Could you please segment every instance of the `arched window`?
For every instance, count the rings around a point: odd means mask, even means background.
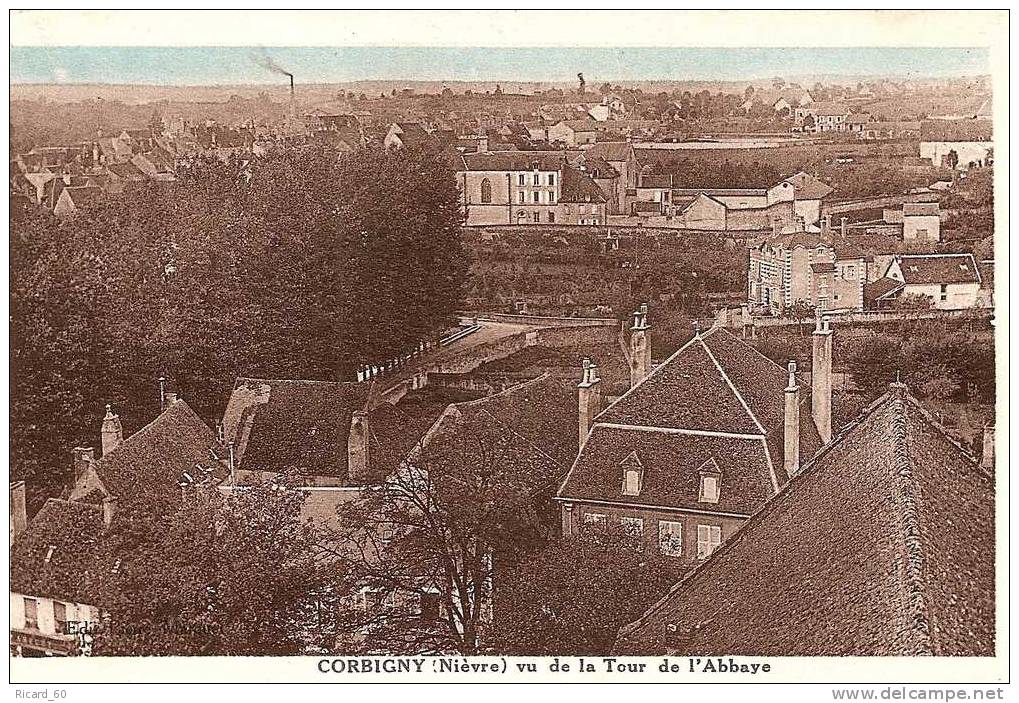
[[[481,204],[490,204],[492,201],[492,187],[489,178],[484,178],[481,183]]]

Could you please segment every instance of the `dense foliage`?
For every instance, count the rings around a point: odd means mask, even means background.
[[[209,423],[218,416],[236,375],[331,380],[351,378],[357,364],[387,359],[435,336],[448,325],[459,302],[467,259],[460,241],[461,212],[455,178],[444,159],[434,152],[365,150],[341,157],[327,151],[304,149],[248,160],[199,159],[181,172],[176,183],[145,187],[97,202],[63,223],[39,215],[12,221],[11,256],[12,445],[12,470],[35,486],[62,483],[71,446],[94,443],[104,403],[113,403],[130,434],[158,412],[158,379],[162,374]]]
[[[96,636],[95,653],[102,655],[150,656],[239,655],[293,655],[327,646],[328,624],[320,618],[321,604],[342,588],[342,572],[320,559],[315,530],[299,517],[303,492],[285,489],[285,480],[254,485],[243,491],[225,494],[212,487],[198,487],[188,495],[181,510],[162,517],[155,506],[130,505],[117,517],[105,538],[98,601],[108,618]]]
[[[584,534],[552,543],[512,570],[497,584],[492,639],[494,651],[509,655],[606,655],[610,653],[619,628],[639,617],[675,583],[678,577],[675,567],[656,550],[639,544],[632,538],[606,530],[598,533],[590,530]]]

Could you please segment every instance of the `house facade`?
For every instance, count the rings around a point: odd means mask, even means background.
[[[565,152],[488,152],[462,155],[458,172],[462,201],[467,213],[467,225],[472,226],[497,225],[545,225],[568,224],[591,225],[606,224],[607,199],[599,186],[588,173],[570,165]]]
[[[804,303],[821,311],[832,310],[862,310],[864,306],[864,285],[867,281],[866,261],[862,255],[852,250],[839,251],[819,234],[804,232],[797,232],[776,237],[749,249],[748,288],[748,300],[752,306],[760,306],[780,314],[797,303]]]
[[[885,277],[902,284],[896,291],[895,296],[915,296],[929,298],[933,308],[947,310],[957,310],[977,307],[980,301],[981,275],[973,254],[956,254],[901,255],[894,258],[885,272]]]
[[[599,378],[587,368],[578,390],[581,449],[558,493],[563,535],[581,534],[589,527],[615,527],[635,535],[682,566],[694,567],[738,531],[742,523],[798,470],[801,456],[811,456],[823,443],[818,425],[830,427],[830,330],[820,333],[819,362],[814,374],[815,390],[801,394],[794,370],[778,366],[722,328],[699,333],[657,368],[650,368],[647,312],[637,311],[630,333],[631,390],[600,412]]]
[[[956,120],[927,120],[920,124],[919,158],[928,160],[935,166],[944,166],[960,170],[988,165],[992,159],[993,149],[993,133],[991,120],[979,119],[960,119]]]

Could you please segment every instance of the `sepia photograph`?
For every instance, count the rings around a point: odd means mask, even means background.
[[[10,678],[19,698],[74,699],[57,682],[292,682],[831,683],[794,700],[880,699],[1003,700],[1008,674],[1007,235],[1008,159],[1008,11],[573,11],[169,11],[12,10],[9,17],[9,284]]]

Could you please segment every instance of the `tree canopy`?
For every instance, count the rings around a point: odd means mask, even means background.
[[[12,220],[11,251],[12,397],[12,458],[14,473],[44,483],[60,483],[71,446],[94,443],[104,403],[113,403],[130,433],[158,413],[158,379],[162,374],[208,421],[218,416],[236,375],[326,380],[351,379],[356,365],[386,360],[438,335],[453,320],[468,266],[459,235],[463,217],[453,171],[441,153],[424,149],[367,149],[341,156],[326,149],[310,148],[273,153],[260,158],[198,159],[182,168],[175,183],[148,183],[117,196],[106,196],[62,222],[43,215]]]

